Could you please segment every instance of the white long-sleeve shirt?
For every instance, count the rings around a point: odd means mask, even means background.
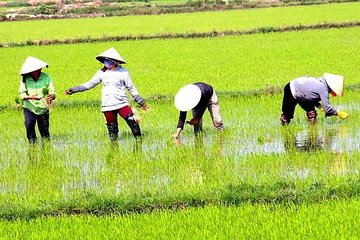
[[[100,70],[96,72],[96,73],[89,81],[84,83],[79,86],[71,88],[73,92],[80,92],[88,90],[95,87],[102,81],[103,86],[102,91],[102,112],[115,110],[121,108],[130,104],[126,94],[126,89],[127,89],[135,101],[139,104],[143,103],[143,99],[141,98],[130,77],[129,73],[124,67],[118,66],[114,71],[110,70],[107,70],[104,72]]]

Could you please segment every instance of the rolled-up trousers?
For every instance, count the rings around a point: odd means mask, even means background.
[[[207,107],[212,119],[213,124],[215,128],[219,131],[223,130],[224,128],[223,122],[221,117],[219,103],[218,101],[218,97],[214,90],[214,92],[211,98],[208,103]],[[202,131],[202,117],[194,126],[194,132],[197,133],[200,131]],[[199,109],[193,109],[192,112],[193,118],[195,118],[198,114]]]

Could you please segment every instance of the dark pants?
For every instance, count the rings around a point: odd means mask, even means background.
[[[41,115],[37,115],[29,110],[25,108],[24,107],[24,112],[25,124],[27,135],[28,140],[30,143],[34,143],[36,141],[36,137],[35,126],[37,122],[39,132],[40,132],[41,137],[45,139],[49,139],[50,138],[49,129],[49,113],[48,111]]]
[[[283,111],[282,117],[285,121],[286,120],[288,124],[294,116],[294,113],[296,105],[299,104],[302,109],[306,111],[308,119],[311,120],[311,118],[316,118],[316,112],[315,108],[318,104],[317,102],[303,101],[299,101],[293,97],[290,87],[290,83],[288,83],[284,88],[284,93],[282,107],[282,113]]]

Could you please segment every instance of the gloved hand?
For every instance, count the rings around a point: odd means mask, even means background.
[[[186,121],[187,124],[192,125],[196,125],[194,124],[198,123],[199,119],[197,118],[193,118],[189,121]]]
[[[346,119],[348,116],[348,114],[347,113],[342,111],[338,111],[337,115],[342,119]]]

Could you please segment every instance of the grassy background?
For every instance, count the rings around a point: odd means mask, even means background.
[[[74,216],[58,218],[44,218],[28,221],[19,220],[14,222],[0,222],[3,239],[72,239],[76,238],[83,239],[260,239],[314,239],[359,239],[358,209],[360,205],[359,200],[348,200],[350,201],[327,202],[320,204],[293,206],[255,205],[245,204],[240,207],[221,207],[211,206],[203,208],[194,208],[176,212],[155,212],[151,214],[127,215],[119,217],[111,216],[100,217],[90,216]]]
[[[307,31],[212,38],[194,39],[152,40],[52,46],[8,48],[0,50],[0,57],[7,60],[0,63],[0,68],[3,75],[2,82],[3,96],[0,100],[0,105],[12,105],[17,94],[20,80],[18,73],[25,59],[29,55],[37,57],[48,62],[51,68],[44,70],[51,75],[58,93],[58,100],[65,101],[87,101],[100,100],[101,96],[99,87],[84,93],[76,94],[70,97],[63,95],[64,90],[72,86],[77,85],[89,80],[102,65],[94,57],[113,45],[127,62],[125,66],[129,70],[134,83],[142,96],[146,98],[157,96],[166,96],[172,98],[180,87],[189,83],[203,81],[212,84],[218,93],[225,93],[257,90],[275,86],[281,88],[289,81],[302,75],[320,76],[325,72],[345,75],[345,86],[358,84],[360,76],[357,51],[360,47],[360,28],[341,29]]]
[[[25,42],[29,40],[69,39],[89,37],[136,35],[151,35],[169,33],[208,32],[215,30],[219,31],[232,30],[247,30],[262,27],[277,27],[302,24],[303,25],[321,23],[359,21],[360,17],[358,13],[360,10],[360,2],[350,3],[332,4],[290,7],[285,7],[254,9],[191,13],[183,14],[167,14],[155,16],[134,16],[99,18],[64,19],[56,20],[0,22],[0,43],[15,42]]]

